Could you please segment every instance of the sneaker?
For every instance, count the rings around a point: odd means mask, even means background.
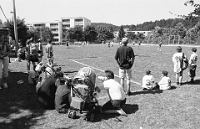
[[[124,109],[120,109],[116,111],[122,116],[127,116],[127,114],[122,110]]]
[[[3,87],[5,88],[9,88],[8,87],[7,83],[3,83]]]

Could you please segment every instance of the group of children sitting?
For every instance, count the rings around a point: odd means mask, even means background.
[[[161,79],[158,83],[156,82],[155,81],[154,76],[152,75],[150,70],[147,70],[146,73],[147,74],[143,77],[142,82],[142,86],[143,90],[167,90],[171,88],[171,80],[169,76],[168,78],[168,72],[166,71],[162,71],[162,75]]]

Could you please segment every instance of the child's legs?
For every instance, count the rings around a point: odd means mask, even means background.
[[[180,83],[178,84],[182,83],[183,75],[183,71],[182,71],[178,73],[176,73],[176,83]]]
[[[196,75],[196,66],[192,66],[189,71],[190,73],[191,80],[192,78],[193,80]]]
[[[179,84],[183,83],[182,82],[183,76],[183,72],[182,70],[179,74]]]
[[[179,83],[179,79],[180,75],[179,73],[176,73],[176,83]]]

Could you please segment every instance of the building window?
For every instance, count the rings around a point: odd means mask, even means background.
[[[62,19],[62,22],[70,22],[70,19]]]
[[[69,28],[70,26],[68,23],[67,25],[63,25],[64,28]]]
[[[57,33],[58,29],[51,29],[51,31],[56,31]]]
[[[55,42],[60,40],[54,38],[53,41],[55,41]]]
[[[82,22],[84,20],[82,19],[75,19],[75,22]]]
[[[58,34],[53,34],[54,36],[58,36]]]

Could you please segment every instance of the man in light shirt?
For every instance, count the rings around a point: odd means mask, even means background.
[[[198,56],[196,52],[198,50],[196,48],[192,48],[192,53],[189,60],[189,75],[191,78],[190,82],[193,83],[194,82],[194,78],[196,75],[197,60],[197,58]]]
[[[104,104],[101,109],[102,109],[102,113],[117,113],[121,115],[126,115],[126,113],[122,110],[124,109],[122,109],[126,102],[126,96],[122,86],[114,79],[114,73],[112,71],[108,70],[106,70],[105,73],[106,75],[104,79],[98,78],[101,79],[103,81],[103,85],[107,92],[108,93],[109,101]]]

